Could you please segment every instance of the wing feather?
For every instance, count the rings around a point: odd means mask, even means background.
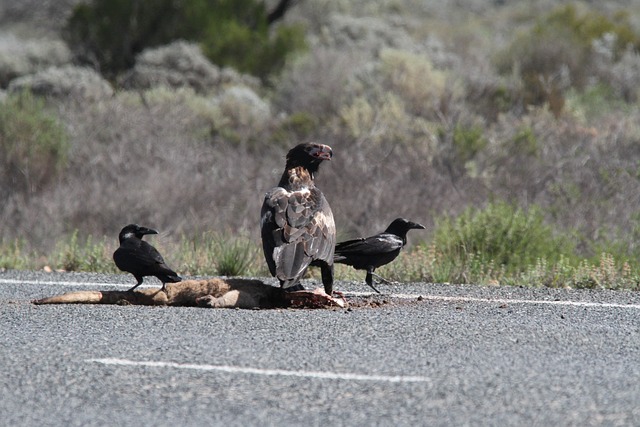
[[[350,240],[338,243],[335,250],[337,254],[347,256],[351,254],[364,255],[375,255],[389,253],[397,250],[403,247],[403,243],[402,239],[392,234],[383,233],[379,235],[363,238]]]
[[[263,248],[266,260],[271,273],[283,283],[283,287],[292,286],[296,284],[310,263],[319,259],[331,264],[333,260],[333,253],[335,245],[335,224],[329,205],[320,190],[314,187],[298,191],[289,191],[281,187],[276,187],[266,194],[261,212],[261,221]]]

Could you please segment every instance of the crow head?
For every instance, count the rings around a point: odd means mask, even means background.
[[[406,236],[407,232],[411,229],[425,229],[424,225],[407,220],[403,218],[397,218],[389,225],[385,231],[385,233],[390,233],[398,236],[406,240]]]
[[[129,224],[122,229],[119,234],[119,241],[121,242],[127,239],[136,237],[134,238],[142,239],[144,235],[151,234],[159,234],[156,230],[134,224]]]

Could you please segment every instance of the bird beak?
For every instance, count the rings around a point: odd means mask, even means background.
[[[331,160],[332,156],[332,150],[330,146],[322,144],[316,144],[308,153],[313,157],[322,160]]]
[[[410,224],[409,224],[411,229],[426,229],[426,227],[418,223],[410,222]]]
[[[139,231],[139,233],[143,235],[154,234],[158,234],[158,231],[154,229],[152,229],[145,227],[140,227],[138,231]]]

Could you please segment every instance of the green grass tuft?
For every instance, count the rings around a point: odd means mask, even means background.
[[[504,202],[494,202],[483,209],[469,208],[455,219],[445,217],[436,220],[436,230],[434,244],[446,259],[454,260],[457,265],[470,265],[473,269],[489,267],[492,263],[509,272],[523,271],[526,267],[535,263],[539,258],[555,259],[564,254],[573,254],[573,247],[568,239],[555,236],[552,228],[544,223],[544,216],[540,209],[533,206],[526,211]]]

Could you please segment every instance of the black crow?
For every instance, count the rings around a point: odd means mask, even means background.
[[[183,280],[175,272],[166,265],[164,260],[160,253],[152,246],[147,242],[142,240],[143,236],[149,234],[159,234],[156,230],[136,225],[137,224],[131,224],[126,226],[120,231],[119,236],[120,247],[114,252],[113,257],[116,266],[121,270],[133,274],[138,283],[128,291],[132,291],[142,283],[144,276],[156,276],[162,283],[162,291],[165,287],[165,283],[169,282],[174,283]]]
[[[304,289],[299,282],[309,265],[320,267],[325,292],[331,296],[333,288],[333,259],[335,244],[335,225],[332,211],[322,192],[314,185],[314,175],[322,161],[332,159],[332,149],[326,145],[314,143],[302,143],[291,149],[287,154],[285,169],[277,186],[266,193],[261,211],[261,234],[264,253],[267,264],[272,275],[278,278],[281,287],[288,291]]]
[[[411,229],[426,229],[423,225],[406,220],[402,218],[397,218],[390,224],[384,232],[370,237],[351,240],[338,243],[335,250],[334,262],[350,265],[359,270],[367,270],[366,283],[378,293],[380,293],[373,285],[373,277],[374,275],[382,281],[387,282],[385,279],[374,273],[375,269],[391,262],[399,255],[400,251],[405,245],[407,241],[406,234]]]

